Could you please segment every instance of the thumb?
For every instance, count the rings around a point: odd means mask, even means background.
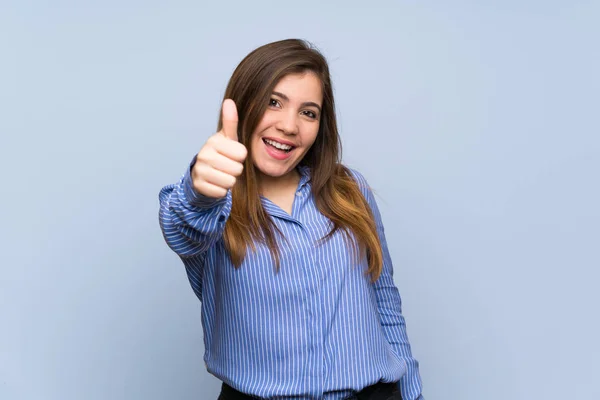
[[[231,140],[238,141],[238,134],[237,130],[238,124],[238,118],[237,109],[234,101],[230,99],[225,99],[222,106],[222,128],[221,130],[224,135]]]

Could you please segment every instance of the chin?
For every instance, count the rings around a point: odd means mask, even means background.
[[[280,178],[285,176],[294,170],[296,166],[303,158],[307,150],[304,146],[295,147],[290,153],[286,153],[274,152],[266,146],[262,139],[258,139],[253,143],[252,150],[252,157],[253,163],[259,174],[273,178]]]
[[[268,165],[271,163],[258,161],[254,161],[254,165],[258,172],[262,174],[273,178],[277,178],[282,177],[292,171],[296,164],[295,163],[288,166],[280,165]]]

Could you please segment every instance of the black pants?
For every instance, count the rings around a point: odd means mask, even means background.
[[[397,383],[387,383],[379,382],[371,386],[365,388],[349,399],[358,400],[402,400],[401,394]],[[255,400],[259,398],[250,396],[238,391],[227,384],[223,383],[221,392],[218,400]]]

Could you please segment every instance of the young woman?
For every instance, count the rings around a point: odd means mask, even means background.
[[[209,372],[224,382],[219,400],[260,398],[267,399],[422,399],[418,362],[412,355],[401,307],[401,298],[393,280],[393,268],[378,207],[363,175],[342,165],[333,94],[327,62],[318,51],[302,40],[283,40],[259,47],[244,58],[231,77],[225,93],[217,133],[210,137],[193,159],[178,183],[165,186],[160,193],[160,224],[167,244],[183,260],[193,290],[201,302],[205,352],[204,359]]]

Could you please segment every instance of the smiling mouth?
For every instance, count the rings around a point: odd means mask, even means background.
[[[269,139],[263,138],[263,142],[267,145],[274,148],[275,149],[285,153],[288,153],[294,149],[296,147],[277,142]]]

